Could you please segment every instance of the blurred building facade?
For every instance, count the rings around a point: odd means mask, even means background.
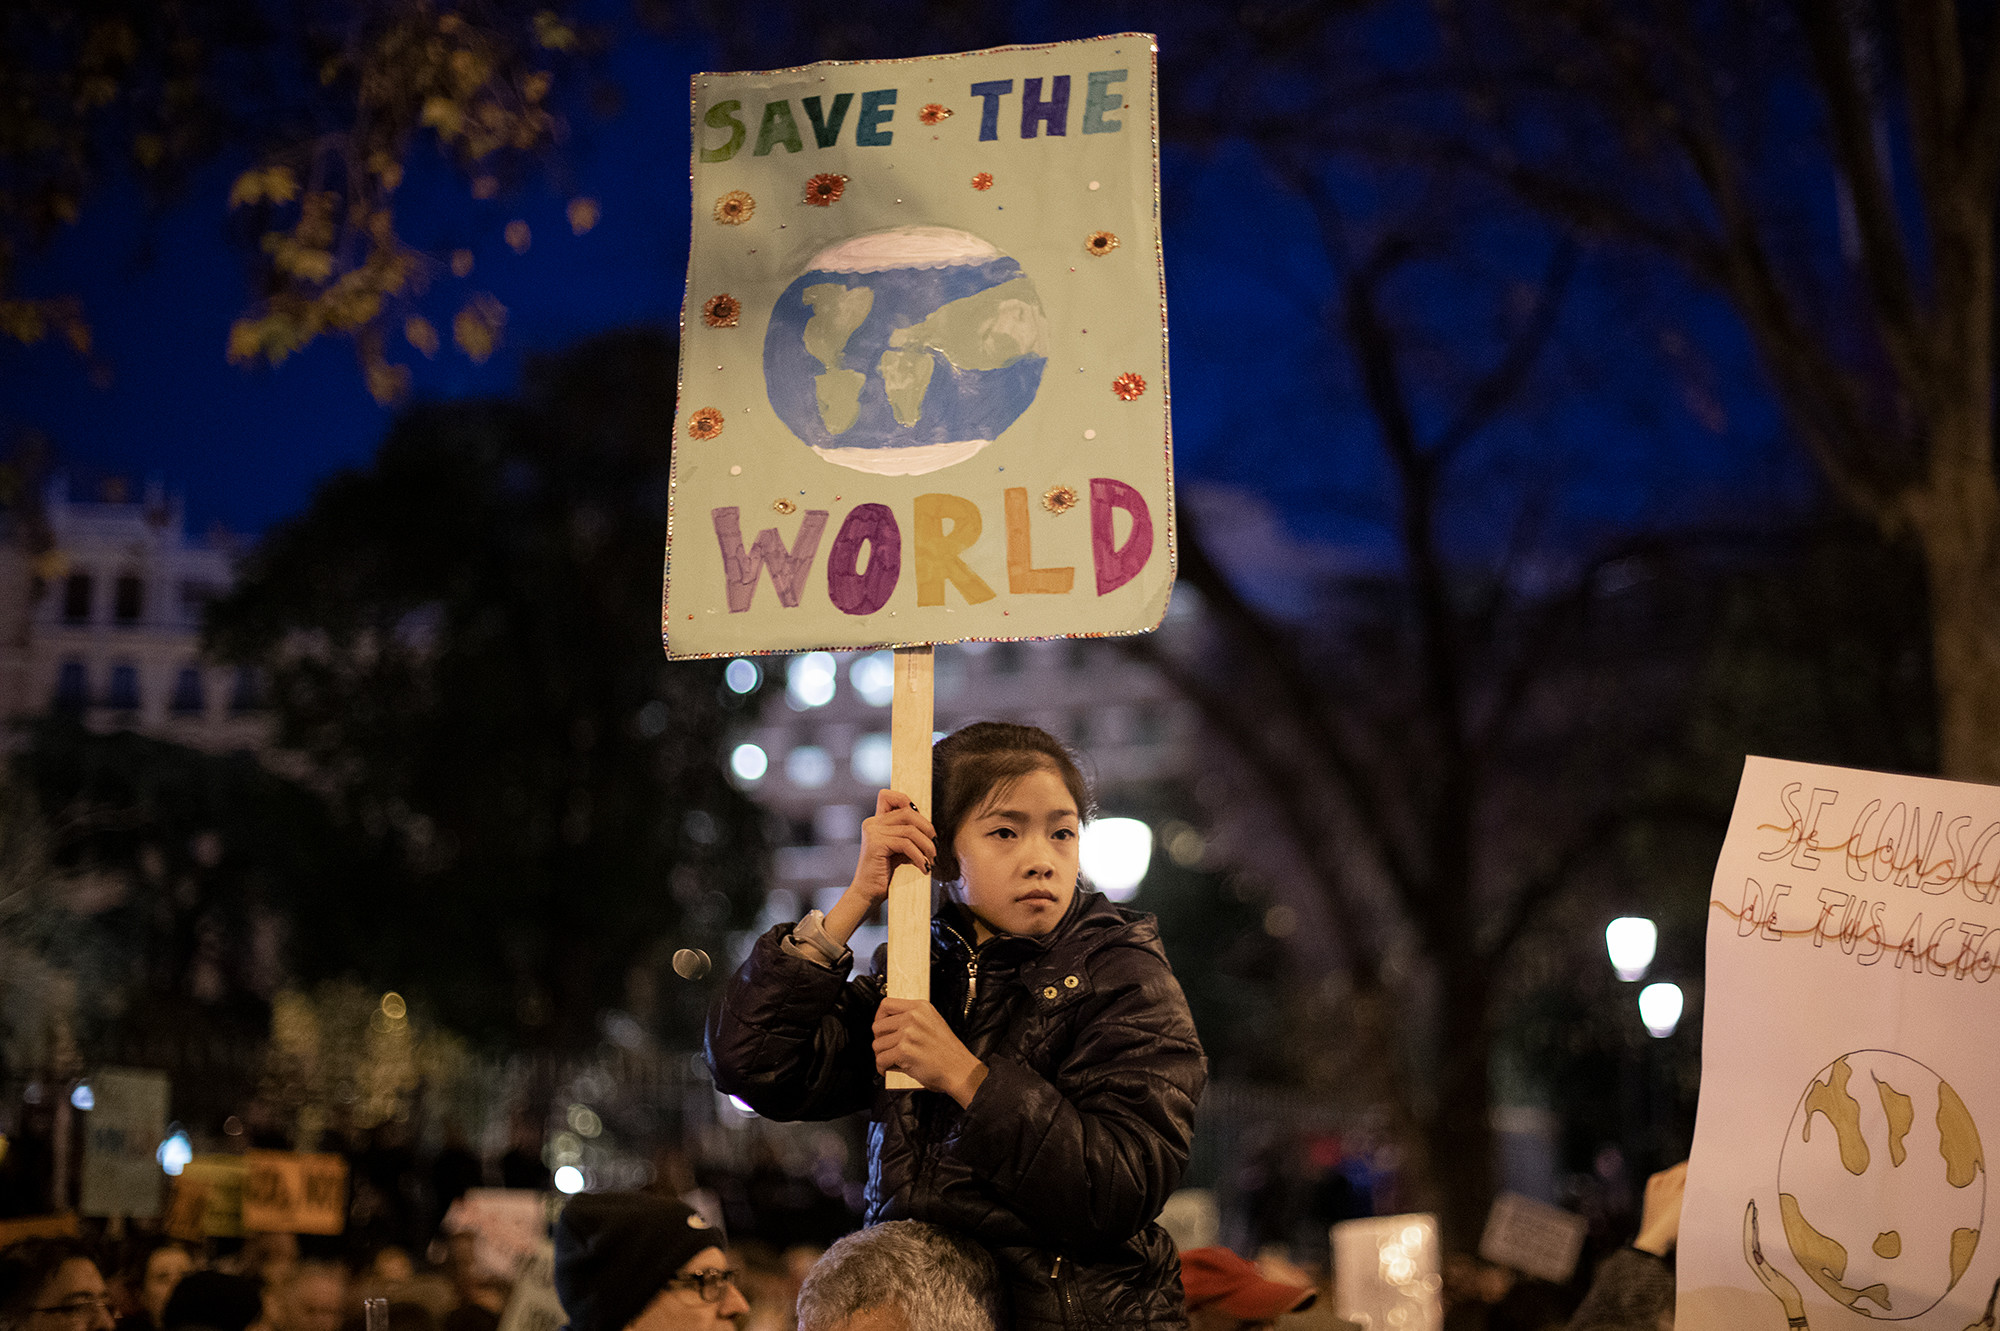
[[[96,501],[73,500],[67,480],[58,476],[45,489],[40,517],[46,548],[35,549],[19,535],[0,549],[0,718],[11,723],[55,709],[75,712],[94,730],[131,730],[210,751],[263,748],[269,735],[260,670],[218,665],[200,655],[202,619],[207,603],[230,589],[234,581],[234,549],[225,538],[191,539],[186,530],[183,502],[154,483],[134,502],[113,485]]]

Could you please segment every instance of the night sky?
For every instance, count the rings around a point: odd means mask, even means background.
[[[147,208],[129,183],[88,203],[81,223],[19,269],[28,293],[81,295],[111,381],[101,387],[67,348],[0,346],[0,440],[38,429],[77,476],[157,477],[186,498],[195,531],[216,523],[252,536],[300,509],[323,476],[365,461],[392,415],[369,399],[349,345],[325,338],[275,370],[230,367],[223,356],[228,325],[244,309],[246,254],[230,237],[224,204],[230,181],[250,160],[240,153],[199,173],[166,211]],[[1226,145],[1201,157],[1167,144],[1163,172],[1177,464],[1182,484],[1246,490],[1278,516],[1278,538],[1366,545],[1380,541],[1379,468],[1346,368],[1321,331],[1331,271],[1308,213],[1272,185],[1249,150]],[[1805,487],[1732,318],[1711,300],[1641,264],[1587,253],[1545,371],[1525,405],[1468,461],[1460,526],[1475,545],[1522,494],[1547,494],[1556,523],[1577,535],[1795,503]],[[516,385],[523,359],[612,327],[678,321],[689,237],[687,77],[708,64],[700,48],[627,31],[606,60],[624,103],[610,120],[577,110],[561,162],[516,192],[482,204],[445,170],[415,164],[397,205],[406,240],[439,255],[464,244],[478,256],[470,282],[439,281],[424,310],[443,329],[467,287],[490,289],[511,311],[501,350],[483,367],[446,348],[430,363],[406,349],[419,399],[507,393]],[[1398,291],[1412,318],[1444,349],[1479,360],[1478,330],[1463,327],[1459,276],[1435,266]],[[1467,285],[1530,278],[1542,265],[1548,237],[1500,227],[1474,237],[1465,260]],[[575,194],[599,200],[603,219],[585,236],[572,236],[562,209]],[[500,239],[503,226],[517,216],[533,227],[533,247],[517,256]],[[1163,32],[1163,97],[1173,97],[1172,29]]]

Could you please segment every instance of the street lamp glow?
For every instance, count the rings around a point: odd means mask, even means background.
[[[581,1170],[573,1165],[564,1165],[553,1172],[553,1183],[557,1190],[567,1195],[573,1195],[584,1190],[585,1179]]]
[[[193,1157],[192,1144],[185,1130],[176,1124],[168,1137],[161,1143],[156,1152],[156,1159],[167,1176],[179,1177]]]
[[[891,703],[894,693],[894,670],[893,653],[885,650],[858,657],[849,668],[849,681],[870,707],[884,707]]]
[[[731,754],[730,761],[731,772],[741,781],[747,784],[754,783],[762,779],[769,767],[768,756],[762,748],[752,743],[738,744]]]
[[[1641,978],[1654,959],[1657,945],[1657,928],[1652,920],[1641,917],[1621,917],[1610,922],[1605,931],[1606,948],[1612,965],[1621,981],[1632,982]]]
[[[95,1099],[94,1092],[88,1081],[81,1081],[73,1089],[70,1096],[70,1102],[75,1109],[87,1112],[95,1109]]]
[[[1082,830],[1080,849],[1081,868],[1092,884],[1113,902],[1129,901],[1135,894],[1149,867],[1152,850],[1152,832],[1147,824],[1137,819],[1115,817],[1095,819]]]
[[[1658,982],[1647,986],[1640,992],[1638,1000],[1642,1020],[1651,1035],[1656,1038],[1665,1038],[1673,1034],[1683,1013],[1684,997],[1679,985],[1669,982]]]
[[[787,700],[794,711],[801,711],[825,705],[833,699],[837,686],[837,663],[831,653],[819,651],[792,657],[787,668]]]

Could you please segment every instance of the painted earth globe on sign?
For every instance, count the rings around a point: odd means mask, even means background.
[[[1807,1276],[1826,1294],[1856,1313],[1879,1320],[1902,1320],[1922,1315],[1946,1296],[1964,1274],[1981,1239],[1987,1175],[1979,1131],[1957,1090],[1930,1068],[1900,1053],[1864,1049],[1844,1055],[1823,1069],[1806,1089],[1792,1118],[1779,1164],[1779,1203],[1787,1245]]]
[[[1038,293],[1017,262],[970,233],[937,226],[909,226],[851,237],[820,252],[775,302],[764,342],[764,371],[769,399],[782,420],[823,458],[855,469],[886,476],[929,473],[971,457],[1019,418],[1036,396],[1047,362],[1047,321]]]

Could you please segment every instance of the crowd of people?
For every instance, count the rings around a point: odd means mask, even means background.
[[[554,1227],[554,1286],[570,1331],[681,1331],[728,1326],[738,1331],[1008,1331],[1017,1326],[1002,1269],[985,1246],[955,1231],[914,1220],[888,1221],[854,1231],[823,1250],[798,1246],[781,1255],[753,1236],[731,1242],[719,1221],[668,1193],[585,1193],[566,1203]],[[498,1331],[513,1294],[511,1282],[480,1266],[474,1233],[463,1230],[440,1240],[435,1263],[390,1246],[352,1263],[285,1233],[195,1244],[133,1234],[124,1239],[33,1238],[0,1249],[0,1331]],[[1685,1165],[1651,1179],[1641,1228],[1631,1244],[1605,1257],[1574,1316],[1560,1317],[1547,1297],[1513,1298],[1532,1281],[1465,1259],[1444,1286],[1445,1331],[1666,1331],[1672,1326],[1674,1245]],[[1189,1331],[1342,1331],[1327,1275],[1293,1266],[1274,1251],[1254,1262],[1220,1246],[1181,1251],[1177,1281]],[[509,1331],[555,1331],[556,1323],[515,1317]],[[363,1315],[370,1300],[380,1300],[377,1321]]]
[[[862,1227],[824,1247],[811,1232],[784,1235],[784,1248],[726,1236],[727,1208],[670,1169],[646,1192],[586,1192],[569,1200],[554,1225],[552,1281],[561,1316],[522,1298],[480,1253],[480,1234],[445,1215],[420,1264],[409,1247],[381,1242],[356,1263],[332,1260],[285,1235],[261,1235],[203,1252],[168,1244],[100,1254],[61,1240],[33,1240],[0,1253],[0,1331],[462,1331],[688,1331],[728,1324],[752,1331],[1292,1331],[1339,1327],[1324,1273],[1293,1268],[1280,1251],[1249,1260],[1223,1247],[1178,1245],[1159,1219],[1183,1179],[1208,1066],[1191,1015],[1150,917],[1116,906],[1080,881],[1080,831],[1094,811],[1089,784],[1061,741],[1034,727],[980,722],[936,743],[927,812],[910,796],[885,789],[863,829],[855,876],[837,903],[764,933],[728,985],[707,1025],[706,1056],[716,1087],[774,1121],[825,1121],[865,1112],[870,1120]],[[1605,1261],[1572,1331],[1654,1331],[1671,1318],[1672,1280],[1663,1267],[1678,1227],[1680,1174],[1669,1170],[1651,1182],[1638,1243]],[[849,941],[909,866],[930,879],[934,893],[928,1000],[889,994],[883,960],[859,974]],[[1452,1331],[1549,1331],[1568,1313],[1498,1270],[1461,1262],[1444,1288]],[[397,1212],[407,1146],[356,1163],[357,1215]],[[435,1203],[476,1169],[440,1156]],[[511,1152],[541,1179],[531,1132]],[[382,1230],[363,1223],[349,1232],[357,1243]]]

